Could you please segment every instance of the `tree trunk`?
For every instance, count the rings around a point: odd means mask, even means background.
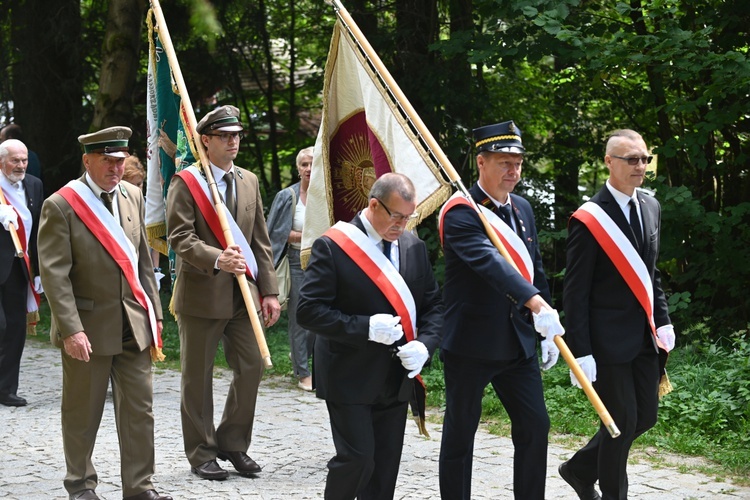
[[[107,29],[102,48],[100,77],[91,129],[96,130],[112,126],[126,125],[132,122],[133,112],[132,96],[140,65],[140,42],[141,28],[144,23],[146,8],[146,0],[110,0],[107,21]],[[134,130],[134,135],[145,135],[145,127],[141,130]]]
[[[260,15],[258,19],[263,21],[258,23],[258,29],[261,35],[266,67],[267,80],[268,84],[265,90],[266,104],[266,115],[268,120],[269,132],[269,143],[271,150],[271,175],[270,184],[263,168],[259,168],[258,175],[265,191],[268,192],[271,185],[276,186],[280,186],[280,168],[278,156],[277,131],[277,116],[275,104],[275,83],[276,77],[274,71],[274,61],[271,49],[271,38],[264,21],[267,17],[267,12],[264,0],[258,2]]]
[[[394,63],[392,74],[408,99],[430,131],[437,136],[440,122],[435,116],[435,109],[427,104],[434,99],[439,84],[437,76],[439,72],[428,46],[437,39],[437,9],[436,0],[397,0],[396,5],[397,26]]]
[[[472,129],[488,123],[482,123],[483,117],[475,112],[474,106],[481,101],[473,90],[472,84],[475,80],[466,53],[461,53],[444,61],[445,87],[450,92],[445,95],[445,109],[444,126],[449,130],[467,130],[469,134]],[[470,137],[449,137],[446,141],[445,151],[455,166],[466,187],[470,186],[476,177],[476,166]],[[473,0],[450,0],[450,29],[451,35],[474,31],[473,17]],[[481,64],[480,68],[477,77],[481,79]],[[477,89],[482,86],[476,85]]]
[[[12,69],[14,113],[14,121],[23,127],[25,138],[30,148],[37,152],[43,167],[43,175],[47,194],[55,191],[71,179],[77,177],[81,169],[81,150],[77,138],[82,128],[82,88],[81,25],[80,2],[76,0],[58,0],[54,2],[41,2],[21,0],[12,0],[11,4],[11,43],[15,61]]]

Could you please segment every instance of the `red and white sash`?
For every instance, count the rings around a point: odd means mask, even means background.
[[[652,333],[659,347],[666,350],[657,337],[653,313],[654,304],[653,285],[646,267],[642,259],[635,248],[622,231],[607,213],[598,205],[592,202],[586,202],[572,215],[586,226],[612,262],[646,313]]]
[[[208,185],[200,170],[195,166],[190,166],[175,174],[184,180],[200,211],[212,232],[224,250],[227,245],[215,207],[212,201]],[[246,274],[253,280],[258,273],[258,267],[256,259],[245,236],[226,207],[222,205],[236,245],[240,247],[247,263]]]
[[[533,261],[527,247],[522,240],[509,225],[504,222],[492,211],[480,205],[477,205],[482,212],[505,247],[520,273],[528,282],[533,283],[534,277],[534,272]],[[473,210],[472,204],[460,191],[455,193],[442,207],[439,216],[439,230],[441,245],[444,243],[443,223],[445,214],[454,207],[461,204],[470,206]]]
[[[384,295],[400,318],[407,341],[415,340],[417,336],[416,325],[416,307],[414,299],[405,281],[390,261],[365,233],[351,223],[339,221],[324,233],[346,253],[358,267],[362,269]]]
[[[406,340],[411,341],[417,338],[416,318],[417,320],[416,306],[413,296],[406,283],[391,262],[364,232],[352,224],[340,221],[324,233],[348,255],[356,265],[361,268],[384,295],[395,311],[400,318]],[[414,399],[418,416],[417,423],[420,433],[429,437],[425,422],[425,413],[426,387],[421,375],[417,375],[416,379]]]
[[[34,290],[33,285],[34,275],[28,253],[28,247],[30,235],[25,226],[24,220],[31,221],[32,217],[30,212],[26,205],[26,201],[13,189],[3,189],[3,193],[7,202],[16,212],[18,216],[18,224],[17,231],[23,252],[23,258],[28,273],[29,281],[27,285],[26,312],[31,313],[39,310],[40,297]]]
[[[130,287],[138,303],[147,313],[152,334],[153,345],[160,349],[164,346],[157,327],[153,304],[140,283],[138,271],[138,262],[134,246],[128,238],[120,225],[87,185],[78,180],[72,180],[58,192],[68,203],[79,218],[109,254],[120,268]]]

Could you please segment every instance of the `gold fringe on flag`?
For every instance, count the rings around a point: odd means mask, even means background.
[[[168,246],[167,242],[163,237],[166,233],[166,223],[160,223],[152,225],[146,227],[147,237],[150,246],[163,255],[168,255]]]

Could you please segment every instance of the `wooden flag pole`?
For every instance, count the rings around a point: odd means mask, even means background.
[[[13,244],[15,249],[16,257],[20,258],[24,258],[24,252],[18,235],[16,226],[13,224],[9,224],[9,230]],[[3,193],[0,188],[0,204],[11,206],[7,202]]]
[[[159,0],[150,0],[153,11],[157,21],[157,27],[162,44],[169,61],[171,70],[179,91],[181,100],[181,105],[188,120],[189,133],[199,156],[200,163],[206,177],[212,196],[221,227],[228,246],[234,245],[235,241],[227,220],[222,200],[217,188],[204,147],[197,132],[197,122],[171,39],[162,10],[160,6]],[[251,289],[244,273],[236,273],[235,275],[238,281],[258,346],[266,368],[273,367],[264,332],[253,301]]]
[[[477,213],[489,238],[501,254],[514,268],[518,270],[505,247],[487,220],[470,195],[453,166],[389,72],[356,24],[351,16],[339,0],[325,0],[334,7],[337,15],[347,28],[369,60],[382,80],[432,153],[449,179],[462,193],[468,200]],[[564,359],[581,384],[586,395],[612,437],[618,437],[621,433],[606,408],[590,382],[582,370],[562,337],[558,335],[554,339],[555,343]]]

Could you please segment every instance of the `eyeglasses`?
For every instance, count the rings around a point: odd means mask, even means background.
[[[225,143],[229,142],[230,138],[236,141],[240,141],[244,138],[244,134],[240,132],[226,132],[218,134],[204,134],[213,137],[218,137],[221,141],[221,142]]]
[[[409,223],[418,219],[419,213],[417,212],[407,215],[395,212],[391,212],[387,206],[378,198],[375,198],[388,214],[391,220],[398,223],[405,222]]]
[[[628,165],[635,166],[641,162],[645,164],[650,164],[654,156],[630,157],[623,157],[614,155],[610,155],[611,157],[627,161]]]

